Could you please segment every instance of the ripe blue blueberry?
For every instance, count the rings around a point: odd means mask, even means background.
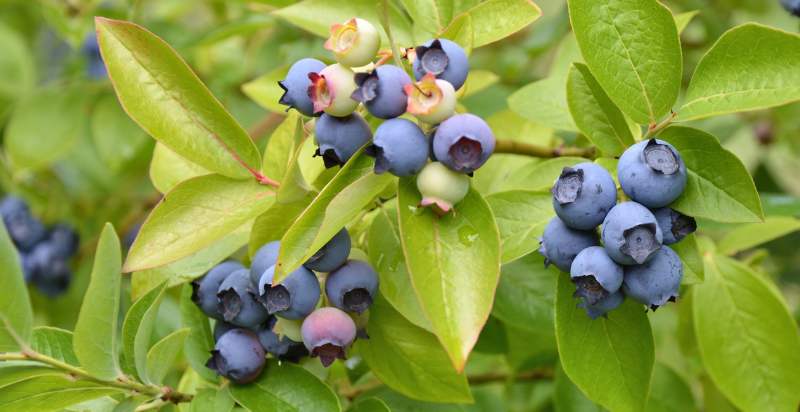
[[[100,49],[95,32],[91,32],[85,39],[82,47],[82,51],[87,60],[87,67],[86,72],[88,77],[95,79],[99,79],[107,77],[107,71],[101,56]]]
[[[344,117],[336,117],[325,114],[318,118],[315,125],[315,137],[318,147],[315,156],[322,156],[326,168],[345,164],[356,151],[370,141],[372,133],[368,124],[360,115],[354,113]]]
[[[785,10],[786,10],[795,16],[800,17],[800,0],[781,0],[781,3]]]
[[[348,312],[362,313],[370,307],[377,292],[379,283],[378,273],[367,263],[357,260],[350,260],[342,266],[328,275],[325,284],[326,295],[331,305]]]
[[[455,42],[445,39],[434,39],[428,41],[424,45],[416,47],[415,51],[416,57],[413,63],[413,71],[416,79],[420,80],[425,74],[429,73],[434,74],[437,78],[445,80],[452,84],[457,91],[465,83],[469,70],[469,64],[467,56],[463,48]]]
[[[658,209],[652,211],[663,234],[663,244],[668,245],[676,243],[683,239],[683,238],[696,231],[697,227],[695,219],[689,216],[684,215],[673,209],[667,207]]]
[[[302,358],[309,354],[303,343],[295,341],[286,336],[280,336],[273,330],[277,320],[273,315],[267,322],[255,331],[261,344],[265,351],[280,360],[284,360],[293,362],[297,362]]]
[[[367,21],[359,18],[353,18],[346,22],[341,24],[333,24],[330,29],[330,36],[323,47],[333,52],[338,62],[343,65],[349,67],[360,67],[369,64],[375,57],[380,45],[380,36],[374,25]]]
[[[578,254],[583,250],[591,246],[596,246],[600,244],[598,235],[595,230],[587,231],[572,229],[565,225],[561,219],[557,217],[553,217],[546,227],[541,240],[539,251],[545,258],[545,265],[554,264],[560,271],[569,272],[573,261]]]
[[[453,171],[439,162],[431,162],[426,165],[419,174],[416,181],[418,189],[422,197],[420,204],[423,207],[430,207],[439,215],[443,215],[447,213],[467,195],[470,186],[469,177],[464,174]]]
[[[303,321],[301,331],[303,342],[310,353],[312,357],[319,357],[322,364],[326,367],[333,363],[336,359],[345,359],[346,349],[354,340],[356,336],[356,326],[353,320],[344,312],[339,309],[331,307],[324,307],[316,310]]]
[[[192,299],[205,314],[209,317],[219,320],[223,318],[217,295],[220,286],[225,279],[233,272],[245,268],[240,263],[232,261],[227,261],[219,264],[213,268],[203,277],[192,282],[193,291],[192,295]]]
[[[343,228],[309,259],[303,264],[307,268],[319,272],[330,272],[336,269],[345,263],[350,253],[351,247],[351,239],[347,230]]]
[[[669,247],[661,247],[649,261],[644,264],[626,267],[625,272],[623,290],[626,295],[654,310],[663,305],[668,301],[673,301],[678,297],[679,289],[683,275],[683,266],[679,256]]]
[[[278,285],[272,285],[275,267],[271,266],[263,275],[258,285],[259,300],[270,315],[274,314],[280,317],[288,319],[301,319],[307,316],[315,309],[321,294],[319,282],[315,274],[305,267],[301,266],[292,272]]]
[[[396,66],[388,65],[383,65],[368,73],[356,73],[354,80],[358,87],[351,95],[352,99],[361,102],[373,116],[383,119],[389,119],[397,117],[406,112],[407,98],[404,89],[405,85],[411,84],[411,80],[407,73]]]
[[[208,368],[238,384],[247,384],[258,378],[262,371],[266,362],[265,353],[255,333],[245,329],[232,329],[221,336],[217,341],[214,348],[211,352],[211,357],[206,364]]]
[[[217,295],[219,303],[219,311],[222,315],[222,320],[241,327],[253,328],[266,321],[268,317],[266,309],[257,301],[256,291],[254,290],[250,281],[249,270],[245,268],[241,268],[229,274],[222,282],[219,287]]]
[[[310,58],[304,58],[294,63],[290,68],[285,79],[278,82],[279,86],[285,91],[279,101],[279,103],[295,109],[306,116],[314,116],[314,105],[308,93],[311,82],[309,78],[309,73],[316,73],[321,71],[326,67],[324,63],[316,59]]]
[[[44,241],[37,244],[29,254],[26,263],[30,272],[29,276],[31,280],[42,293],[49,297],[55,297],[64,293],[68,288],[71,281],[72,275],[69,265],[66,259],[58,255],[58,252],[50,242]]]
[[[617,192],[615,184],[610,174],[604,168],[594,163],[586,162],[570,167],[565,167],[551,190],[553,197],[553,207],[556,213],[566,225],[572,228],[582,230],[590,230],[602,223],[608,212],[616,203]]]
[[[366,148],[366,153],[376,158],[374,170],[377,175],[387,171],[393,175],[402,177],[416,174],[426,165],[429,155],[429,142],[422,130],[414,123],[405,119],[398,118],[385,121],[377,129],[372,144]]]
[[[607,313],[619,307],[624,302],[624,295],[621,290],[616,292],[612,293],[601,299],[594,304],[589,304],[585,301],[578,302],[578,307],[583,308],[591,319],[596,319],[602,316],[607,318]]]
[[[141,229],[143,223],[139,222],[132,226],[127,232],[124,236],[122,241],[122,245],[125,250],[129,250],[133,244],[139,233]]]
[[[269,268],[277,263],[280,246],[280,241],[272,241],[262,246],[253,256],[251,263],[250,273],[251,281],[254,286],[257,286],[262,276]]]
[[[624,202],[615,206],[610,210],[603,223],[602,230],[602,239],[608,255],[616,262],[623,265],[630,265],[641,264],[649,260],[661,247],[663,240],[663,235],[654,215],[646,208],[637,202]]]
[[[213,333],[215,342],[219,340],[221,336],[230,330],[239,328],[235,325],[225,322],[221,320],[217,320],[214,325]]]
[[[46,234],[46,230],[43,224],[31,214],[29,207],[22,199],[12,196],[6,196],[0,204],[0,214],[1,214],[10,237],[19,250],[26,252],[32,250],[34,246],[45,238]]]
[[[72,227],[64,224],[55,224],[50,231],[47,240],[52,246],[57,256],[64,259],[67,259],[73,256],[77,251],[79,244],[79,236]]]
[[[583,298],[588,306],[594,305],[620,289],[623,281],[623,268],[611,259],[602,246],[591,246],[580,252],[573,261],[570,272],[570,276],[577,289],[574,296]]]
[[[453,116],[441,123],[434,134],[433,143],[433,152],[436,159],[453,170],[462,173],[471,173],[483,165],[495,149],[495,138],[488,124],[480,117],[470,114],[459,114]]]
[[[313,104],[314,114],[324,112],[332,116],[343,117],[351,114],[357,107],[359,103],[351,97],[357,86],[354,79],[354,72],[350,69],[340,64],[335,64],[328,66],[318,73],[309,73],[308,77],[312,81],[308,89],[308,94]]]
[[[660,208],[668,205],[678,198],[684,191],[687,180],[687,172],[686,167],[678,151],[670,144],[661,140],[651,139],[636,144],[628,148],[619,159],[617,170],[621,188],[633,200],[649,208]]]

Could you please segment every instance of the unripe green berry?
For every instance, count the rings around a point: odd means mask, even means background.
[[[338,62],[343,65],[349,67],[360,67],[369,64],[375,57],[380,45],[380,36],[374,25],[365,20],[358,18],[353,18],[342,24],[336,24],[332,25],[330,31],[331,35],[325,44],[325,48],[333,52]]]
[[[454,171],[448,168],[440,162],[431,162],[424,167],[417,177],[417,187],[422,196],[421,206],[427,207],[431,206],[436,213],[442,215],[447,213],[459,202],[465,197],[469,189],[470,182],[468,176]]]

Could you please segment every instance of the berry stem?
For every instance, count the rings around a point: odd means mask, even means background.
[[[594,147],[583,148],[573,147],[560,147],[552,148],[526,143],[518,142],[511,140],[497,140],[494,153],[516,154],[544,158],[551,158],[568,156],[581,157],[592,159],[596,156],[596,151]]]
[[[280,183],[266,176],[261,173],[256,171],[252,171],[253,174],[256,179],[260,184],[272,186],[276,189],[280,187]]]
[[[647,140],[656,135],[656,134],[670,125],[677,115],[677,112],[671,111],[670,115],[661,122],[657,124],[655,123],[649,125],[648,130],[644,136],[643,135],[643,140]]]

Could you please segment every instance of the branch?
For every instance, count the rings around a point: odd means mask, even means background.
[[[583,148],[573,147],[559,147],[553,148],[515,141],[514,140],[497,140],[494,153],[500,153],[524,155],[528,156],[544,158],[551,158],[567,156],[578,157],[582,157],[592,159],[596,156],[596,151],[594,147]]]

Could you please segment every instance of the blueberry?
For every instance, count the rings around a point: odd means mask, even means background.
[[[445,39],[433,39],[420,46],[415,49],[416,58],[413,64],[413,72],[417,80],[421,79],[425,74],[430,73],[441,79],[448,81],[457,90],[462,87],[467,77],[469,70],[469,64],[467,56],[463,48],[455,42]]]
[[[653,310],[663,305],[668,301],[673,301],[677,298],[681,281],[683,276],[683,267],[679,256],[669,247],[661,247],[646,264],[625,267],[625,271],[623,289],[626,295],[646,305]]]
[[[599,300],[594,304],[590,304],[584,300],[579,303],[577,307],[583,308],[591,319],[596,319],[602,316],[606,317],[607,313],[619,307],[624,302],[624,295],[621,290],[608,295],[605,297]]]
[[[91,32],[85,39],[81,50],[87,59],[87,76],[94,79],[99,79],[107,77],[107,71],[101,56],[100,49],[95,32]]]
[[[333,363],[336,359],[345,359],[346,348],[353,342],[356,336],[356,326],[352,319],[344,312],[339,309],[331,307],[324,307],[316,310],[303,321],[301,332],[305,346],[313,357],[319,357],[322,364],[326,367]]]
[[[795,16],[800,17],[800,0],[781,0],[781,3],[785,10],[786,10]]]
[[[302,342],[297,342],[285,336],[279,336],[273,329],[276,323],[276,317],[271,317],[267,322],[255,331],[261,344],[265,351],[280,360],[285,360],[293,362],[297,362],[302,358],[310,354]]]
[[[407,100],[404,87],[412,83],[407,73],[396,66],[383,65],[368,73],[356,73],[354,80],[358,87],[353,93],[351,98],[364,104],[370,114],[378,118],[385,119],[395,118],[406,112]]]
[[[245,329],[232,329],[221,336],[217,342],[206,365],[210,369],[238,384],[250,383],[259,377],[265,365],[265,353],[255,333]]]
[[[223,318],[217,295],[221,283],[233,272],[245,268],[240,263],[232,261],[227,261],[219,264],[213,268],[203,277],[192,282],[193,291],[192,295],[192,299],[205,314],[210,317],[219,320]]]
[[[611,259],[602,246],[592,246],[585,249],[578,254],[571,265],[570,274],[571,280],[576,286],[575,296],[583,298],[587,305],[595,305],[603,299],[619,290],[623,281],[623,268]]]
[[[241,268],[236,270],[228,275],[222,282],[219,287],[217,295],[219,303],[219,312],[222,313],[222,320],[241,327],[253,328],[267,320],[268,314],[262,305],[256,300],[256,292],[253,288],[250,281],[249,270],[245,268]]]
[[[295,109],[304,115],[309,116],[314,116],[314,105],[308,93],[311,82],[309,75],[311,73],[317,73],[321,71],[326,67],[324,63],[316,59],[310,58],[304,58],[294,63],[290,68],[284,80],[277,82],[284,92],[279,101],[279,103]]]
[[[132,226],[127,232],[124,236],[122,244],[125,250],[130,249],[138,235],[141,229],[143,223],[139,222]]]
[[[367,263],[357,260],[349,260],[348,262],[327,276],[325,284],[326,295],[331,305],[348,312],[362,313],[370,307],[377,292],[379,283],[378,273]]]
[[[417,177],[416,183],[422,197],[420,206],[425,207],[432,207],[437,214],[443,215],[449,212],[455,204],[459,203],[468,193],[470,184],[468,176],[454,171],[448,168],[439,162],[431,162],[424,167]]]
[[[10,237],[19,250],[27,252],[33,249],[36,244],[44,239],[46,235],[46,230],[43,224],[31,214],[29,207],[22,199],[12,196],[6,196],[0,204],[0,214],[2,215],[5,225]]]
[[[351,247],[351,240],[349,234],[345,228],[343,228],[309,259],[303,264],[307,268],[319,272],[330,272],[336,269],[345,263],[350,253]]]
[[[251,281],[254,286],[257,286],[262,276],[266,270],[277,263],[280,246],[280,241],[273,241],[264,245],[260,248],[258,250],[252,258],[250,272]]]
[[[459,114],[453,116],[441,123],[434,134],[433,143],[433,153],[437,160],[455,171],[465,173],[471,173],[483,165],[495,149],[495,138],[487,123],[479,117],[471,114]]]
[[[686,236],[696,231],[697,227],[695,219],[689,216],[684,215],[677,211],[667,207],[658,209],[652,211],[663,234],[663,244],[668,245],[676,243],[680,241]]]
[[[628,148],[619,159],[617,170],[621,188],[633,200],[650,208],[660,208],[668,205],[678,198],[684,191],[687,179],[686,167],[678,151],[671,145],[664,141],[652,139],[640,142]]]
[[[54,249],[56,255],[64,259],[67,259],[71,257],[77,252],[79,244],[79,236],[72,227],[64,224],[56,224],[51,229],[48,236],[48,241]]]
[[[335,24],[330,27],[330,36],[323,47],[333,52],[338,62],[345,66],[352,67],[360,67],[369,64],[375,57],[380,45],[380,36],[374,25],[367,21],[359,18],[353,18],[342,24]]]
[[[545,265],[553,264],[562,271],[569,272],[573,261],[578,254],[583,250],[591,246],[596,246],[600,244],[598,235],[596,231],[584,231],[572,229],[565,225],[561,219],[557,217],[553,217],[545,228],[541,242],[539,251],[545,258]]]
[[[319,282],[315,274],[302,265],[292,272],[278,285],[272,285],[275,267],[271,266],[263,275],[258,285],[259,300],[270,315],[274,314],[287,319],[301,319],[307,316],[315,309],[321,294]]]
[[[376,158],[374,170],[377,175],[387,171],[396,176],[402,177],[416,174],[426,165],[429,155],[429,142],[422,130],[414,123],[406,119],[398,118],[385,121],[377,129],[372,144],[366,148],[366,153]]]
[[[322,157],[327,168],[345,164],[356,151],[370,141],[372,133],[368,124],[360,115],[354,113],[344,117],[336,117],[324,114],[315,123],[315,137],[318,147],[315,155]]]
[[[436,79],[433,75],[429,74],[416,83],[410,83],[404,86],[404,92],[407,96],[406,109],[407,111],[421,121],[430,124],[438,124],[452,116],[455,112],[457,100],[455,90],[451,84],[444,80]]]
[[[357,87],[354,79],[354,74],[352,70],[340,64],[335,64],[326,67],[319,72],[312,72],[307,75],[311,82],[307,90],[313,104],[313,111],[315,114],[323,112],[333,116],[341,117],[349,115],[357,108],[359,102],[355,100],[351,97]]]
[[[551,190],[553,197],[553,207],[557,215],[563,220],[566,225],[575,229],[588,230],[595,228],[603,221],[609,211],[616,203],[616,187],[613,179],[609,173],[599,165],[589,162],[584,162],[571,167],[565,167]]]
[[[31,258],[30,254],[24,253],[18,251],[19,260],[24,279],[27,284],[33,281],[33,277],[35,273],[35,267]]]
[[[67,260],[59,256],[58,251],[50,242],[44,241],[37,244],[27,257],[25,264],[29,279],[33,282],[42,293],[49,297],[55,297],[64,293],[68,288],[72,278],[72,274]]]
[[[661,246],[663,241],[663,235],[654,215],[646,208],[637,202],[624,202],[615,206],[610,210],[603,223],[602,232],[602,239],[608,255],[619,264],[626,265],[642,264],[651,258]]]
[[[219,340],[221,336],[230,330],[239,328],[237,326],[223,321],[221,320],[217,320],[214,325],[213,333],[215,342]]]

